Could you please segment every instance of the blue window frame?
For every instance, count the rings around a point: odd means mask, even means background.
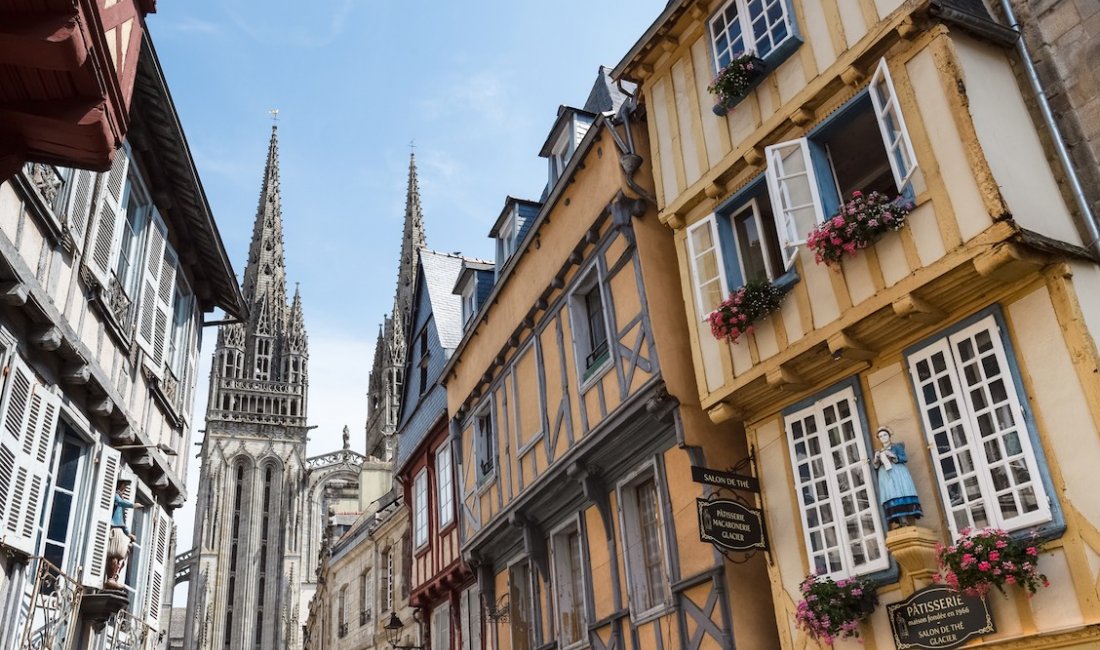
[[[729,0],[709,20],[709,32],[717,70],[729,64],[732,59],[747,53],[769,61],[773,66],[797,47],[798,41],[791,8],[787,0]]]
[[[1044,538],[1058,536],[1065,528],[1064,516],[1058,502],[1034,419],[1029,411],[1017,361],[998,306],[994,305],[905,350],[906,360],[940,494],[950,529],[957,536],[963,528],[999,527],[1009,531],[1037,529]]]

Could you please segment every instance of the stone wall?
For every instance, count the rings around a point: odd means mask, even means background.
[[[1012,0],[1013,7],[1066,143],[1094,213],[1100,213],[1100,0]]]

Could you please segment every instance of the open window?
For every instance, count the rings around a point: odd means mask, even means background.
[[[475,451],[477,465],[476,470],[477,481],[479,485],[485,482],[495,473],[496,457],[496,446],[491,404],[487,404],[484,408],[474,416]]]
[[[582,383],[589,380],[606,365],[610,357],[605,297],[603,284],[599,280],[598,269],[593,265],[578,282],[571,296],[571,323],[578,369]]]
[[[836,212],[857,190],[866,193],[877,191],[887,195],[912,195],[912,179],[917,166],[911,143],[900,112],[886,62],[881,60],[869,88],[843,107],[828,121],[805,137],[768,146],[765,150],[767,183],[780,247],[786,268],[791,268],[797,247],[804,244],[810,231]]]

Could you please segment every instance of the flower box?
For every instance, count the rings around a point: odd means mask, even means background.
[[[1050,586],[1047,577],[1038,571],[1038,555],[1042,551],[1033,534],[1029,541],[1012,537],[1004,530],[988,528],[977,530],[963,529],[959,538],[952,545],[936,547],[940,570],[939,581],[958,591],[974,596],[984,597],[993,587],[1004,594],[1004,585],[1018,585],[1034,595],[1040,587]]]
[[[729,110],[746,96],[764,76],[766,69],[766,64],[761,58],[746,54],[734,58],[718,72],[708,89],[709,92],[717,96],[718,102],[712,109],[717,116],[725,116]]]
[[[812,638],[831,647],[835,639],[859,636],[858,624],[872,613],[878,602],[874,582],[865,578],[842,579],[835,581],[828,577],[811,574],[799,586],[804,599],[797,604],[795,621]]]
[[[771,282],[750,282],[735,291],[712,312],[707,317],[713,337],[735,344],[740,336],[752,332],[755,323],[780,307],[785,291]]]
[[[837,212],[810,232],[807,238],[807,245],[815,254],[815,262],[830,265],[838,263],[846,256],[854,256],[858,251],[868,247],[886,233],[899,230],[905,225],[907,217],[914,207],[910,201],[902,196],[891,199],[879,192],[873,191],[866,195],[859,191],[854,191],[851,199],[841,206]]]

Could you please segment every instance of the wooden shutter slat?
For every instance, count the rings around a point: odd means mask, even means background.
[[[89,542],[86,547],[81,575],[81,581],[86,587],[101,588],[105,577],[106,565],[106,555],[111,528],[111,523],[116,485],[121,469],[121,452],[106,446],[100,446],[95,474]]]

